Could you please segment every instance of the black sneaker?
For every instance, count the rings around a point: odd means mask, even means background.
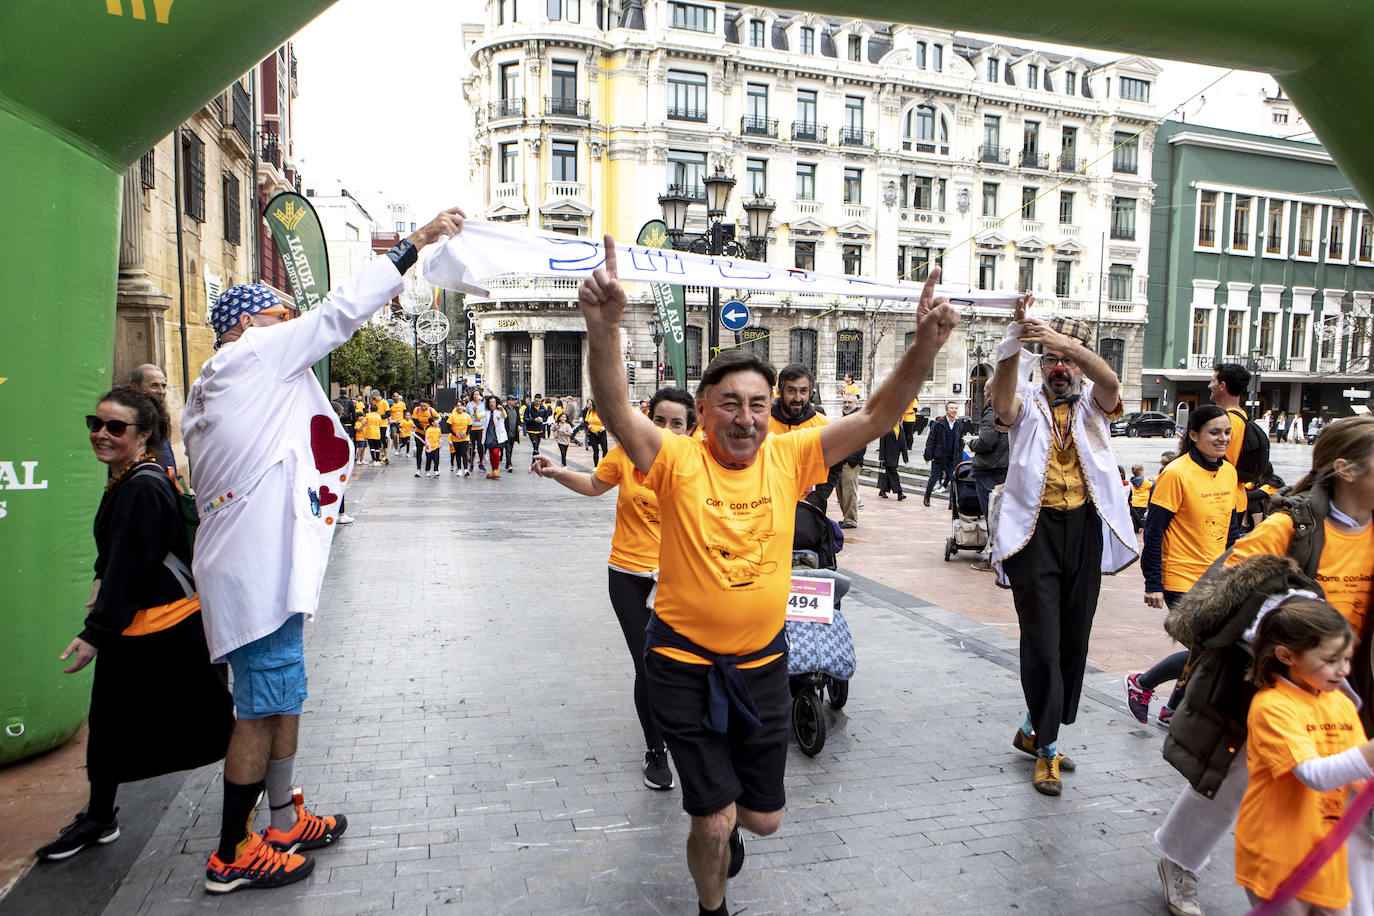
[[[740,832],[737,824],[730,835],[729,842],[730,860],[726,878],[734,878],[742,869],[745,857],[745,842]]]
[[[665,748],[660,747],[646,751],[643,769],[644,782],[647,787],[657,790],[668,790],[674,787],[673,775],[668,763],[668,755]]]
[[[108,844],[117,840],[121,834],[115,816],[107,823],[91,819],[84,810],[76,816],[72,822],[63,829],[57,839],[37,850],[36,855],[40,861],[59,861],[70,857],[92,844]],[[117,816],[118,807],[114,811]]]

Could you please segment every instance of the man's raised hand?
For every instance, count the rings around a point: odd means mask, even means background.
[[[434,242],[443,237],[449,237],[457,235],[461,230],[466,215],[460,207],[454,207],[440,212],[431,221],[409,236],[409,240],[418,249]]]
[[[917,340],[921,342],[933,342],[936,349],[943,346],[959,319],[958,312],[950,305],[945,297],[936,297],[935,289],[942,270],[938,267],[932,267],[925,283],[917,312],[918,322]]]
[[[614,239],[609,233],[604,238],[605,261],[603,266],[595,269],[590,277],[585,278],[579,289],[579,305],[586,321],[617,325],[627,306],[626,294],[618,281],[617,260]]]
[[[1013,315],[1013,320],[1017,322],[1025,322],[1027,313],[1034,302],[1034,298],[1032,294],[1027,293],[1019,297]]]

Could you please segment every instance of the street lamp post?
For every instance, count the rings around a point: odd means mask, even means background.
[[[748,222],[748,234],[745,244],[727,236],[723,220],[730,191],[737,181],[718,166],[715,171],[704,179],[708,222],[707,231],[700,235],[688,235],[685,230],[689,205],[697,200],[686,188],[673,184],[658,198],[668,233],[676,249],[701,254],[753,259],[757,253],[761,259],[766,250],[766,238],[770,217],[775,208],[773,201],[755,195],[743,202]],[[712,359],[719,349],[720,300],[718,287],[712,286],[709,293],[710,313],[708,332],[708,352]]]
[[[649,319],[650,329],[655,348],[654,364],[655,376],[654,388],[656,392],[661,383],[661,376],[660,347],[665,338],[662,326],[657,316],[653,315]]]

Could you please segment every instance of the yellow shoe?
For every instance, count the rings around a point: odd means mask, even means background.
[[[1060,776],[1060,760],[1058,754],[1054,757],[1038,756],[1036,762],[1035,773],[1033,779],[1033,787],[1042,794],[1053,796],[1059,796],[1062,791],[1062,780]]]
[[[1015,733],[1012,744],[1013,748],[1033,757],[1038,757],[1038,752],[1033,735],[1026,735],[1019,727]],[[1061,753],[1058,756],[1060,769],[1066,772],[1075,772],[1076,764],[1068,755]]]

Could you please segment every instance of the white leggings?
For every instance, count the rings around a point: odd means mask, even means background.
[[[1241,745],[1230,768],[1212,800],[1187,785],[1173,805],[1154,837],[1164,857],[1196,875],[1208,864],[1212,848],[1231,830],[1243,799],[1248,781],[1245,747]],[[1352,889],[1351,916],[1374,916],[1374,843],[1371,839],[1371,831],[1374,827],[1374,815],[1369,815],[1352,833],[1347,843],[1348,878]]]

